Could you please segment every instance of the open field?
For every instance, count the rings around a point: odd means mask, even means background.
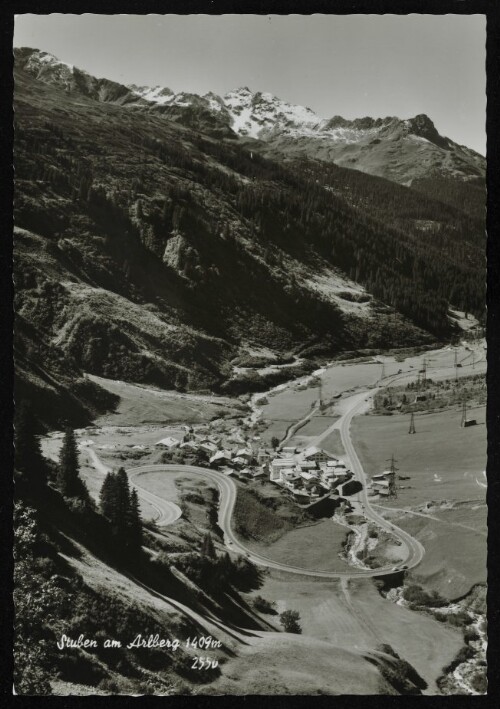
[[[405,359],[397,355],[380,355],[375,362],[336,363],[321,370],[322,391],[323,399],[328,401],[338,394],[353,391],[360,387],[369,387],[377,383],[382,375],[387,378],[397,374],[397,380],[387,382],[388,386],[398,386],[417,381],[418,371],[422,366],[424,355],[428,361],[427,373],[429,377],[437,379],[453,378],[455,374],[454,361],[456,350],[458,360],[462,366],[457,371],[459,378],[485,372],[486,365],[483,344],[473,345],[475,360],[475,369],[472,368],[472,349],[462,344],[456,348],[447,347],[415,354],[411,351]],[[281,440],[292,423],[299,421],[307,415],[319,399],[318,379],[309,378],[307,384],[303,380],[283,386],[279,391],[264,395],[268,402],[262,405],[262,419],[267,424],[261,434],[264,445],[270,445],[272,437],[277,436]],[[342,414],[342,399],[334,401],[333,415]],[[298,436],[303,435],[303,429],[299,429]]]
[[[477,531],[460,526],[463,522],[464,515],[462,510],[457,510],[456,517],[452,509],[445,513],[439,513],[439,518],[447,521],[428,520],[422,516],[400,513],[391,514],[391,519],[423,544],[426,552],[421,563],[410,574],[413,581],[427,589],[434,589],[444,597],[452,600],[466,595],[475,584],[485,583],[487,575],[487,543],[485,532]],[[469,523],[474,513],[478,528],[482,517],[485,523],[486,507],[481,510],[469,510]]]
[[[135,479],[140,486],[158,496],[179,504],[180,498],[180,491],[178,483],[181,475],[171,474],[159,472],[138,473]],[[182,475],[183,479],[188,476]]]
[[[428,682],[429,686],[425,693],[436,693],[435,681],[441,673],[442,668],[453,659],[463,643],[461,631],[448,627],[430,617],[408,610],[381,597],[372,582],[367,580],[352,581],[343,589],[340,581],[322,581],[281,575],[274,572],[267,575],[264,585],[257,593],[271,601],[275,601],[278,613],[290,609],[299,611],[304,636],[310,636],[348,649],[366,651],[381,643],[389,643],[398,654],[412,664],[420,675]]]
[[[92,427],[75,430],[76,437],[81,453],[87,448],[93,448],[99,457],[111,465],[129,467],[139,463],[154,462],[166,448],[156,445],[162,438],[171,437],[179,439],[186,431],[180,426],[166,426],[144,425],[142,426],[114,426]],[[42,440],[42,449],[45,455],[55,460],[58,458],[63,436],[62,432],[53,432]]]
[[[339,419],[339,416],[316,416],[311,419],[292,436],[286,443],[287,446],[293,446],[303,448],[313,444],[313,440],[322,433]],[[333,435],[331,443],[333,444],[334,437]],[[322,442],[321,446],[324,447]]]
[[[284,390],[267,397],[269,403],[262,405],[263,417],[265,420],[294,422],[299,420],[306,415],[317,401],[318,397],[318,392],[317,387],[305,389],[302,391],[297,391],[294,387],[289,387]]]
[[[281,441],[285,436],[287,430],[292,423],[291,421],[274,420],[276,421],[266,422],[266,428],[260,432],[262,443],[264,447],[270,447],[272,439],[276,436]]]
[[[102,416],[96,420],[96,425],[102,426],[111,425],[140,425],[149,423],[162,424],[172,422],[203,423],[222,415],[236,415],[244,409],[239,402],[226,397],[206,396],[166,391],[143,385],[130,384],[125,382],[107,379],[88,374],[87,377],[108,391],[119,396],[120,400],[114,412]]]
[[[321,447],[332,454],[341,457],[345,457],[346,453],[344,448],[342,444],[340,433],[338,429],[334,429],[321,443]]]
[[[340,417],[336,416],[314,416],[302,427],[297,431],[297,435],[308,437],[314,437],[319,435],[322,433]]]
[[[484,534],[487,534],[487,508],[485,503],[483,504],[472,503],[471,504],[456,506],[451,509],[447,509],[439,511],[433,513],[433,516],[440,518],[445,522],[467,526],[472,528]]]
[[[478,425],[465,429],[460,426],[461,410],[455,410],[415,416],[416,435],[408,435],[409,417],[400,415],[390,416],[357,416],[352,423],[353,441],[366,473],[370,476],[388,467],[387,461],[394,452],[400,475],[411,476],[409,480],[401,480],[397,500],[382,503],[398,507],[416,506],[428,500],[471,500],[484,501],[485,489],[478,482],[483,480],[482,473],[486,465],[486,439],[485,406],[470,410],[470,416],[478,419]]]
[[[380,366],[375,363],[358,363],[354,364],[340,363],[327,368],[321,376],[323,399],[326,400],[338,394],[363,386],[368,386],[375,383],[380,375]]]
[[[349,565],[338,556],[342,550],[342,544],[350,530],[335,523],[330,518],[322,521],[288,531],[276,541],[267,545],[252,543],[246,545],[254,551],[261,553],[271,559],[291,565],[315,570],[336,571],[349,570]]]
[[[276,436],[281,440],[292,423],[299,421],[306,416],[318,401],[318,385],[316,380],[308,384],[292,384],[276,393],[267,396],[268,403],[262,406],[262,417],[267,423],[266,429],[260,434],[266,446],[270,444],[272,437]],[[336,364],[325,369],[321,375],[322,383],[323,399],[327,401],[336,395],[357,386],[374,384],[380,374],[380,365],[372,363],[357,363],[352,365],[342,364]],[[298,439],[297,445],[302,445],[302,436],[317,436],[331,424],[325,421],[329,418],[335,421],[335,416],[315,416],[304,427],[299,430],[291,445]]]
[[[299,385],[290,386],[268,397],[268,403],[262,406],[264,419],[269,420],[289,421],[290,422],[299,420],[306,415],[318,398],[318,384],[313,382],[304,389]],[[354,365],[337,364],[325,369],[321,375],[323,399],[327,400],[335,395],[343,392],[352,388],[375,383],[380,375],[380,365],[372,363],[359,363]]]

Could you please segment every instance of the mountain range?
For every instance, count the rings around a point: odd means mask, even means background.
[[[16,352],[18,395],[35,401],[44,420],[50,407],[60,417],[84,421],[111,405],[108,395],[84,377],[85,373],[172,388],[239,393],[268,387],[270,379],[251,372],[235,374],[234,365],[255,356],[271,358],[300,356],[301,364],[286,370],[289,378],[314,365],[318,357],[354,350],[419,344],[459,334],[448,309],[453,306],[484,317],[484,157],[439,135],[429,117],[344,120],[338,116],[323,120],[307,108],[289,105],[274,96],[241,88],[222,96],[175,93],[166,88],[127,86],[94,77],[40,50],[24,48],[15,50],[15,204]]]
[[[104,79],[97,79],[86,72],[60,61],[52,55],[37,50],[21,49],[16,54],[19,64],[39,80],[59,86],[72,93],[78,93],[98,101],[119,104],[136,110],[160,113],[172,120],[178,120],[197,130],[208,131],[219,136],[236,137],[251,144],[256,140],[264,154],[275,157],[303,157],[321,159],[409,185],[415,180],[428,177],[445,177],[471,181],[485,176],[485,160],[478,153],[439,134],[430,118],[424,114],[403,120],[396,117],[347,119],[337,115],[323,120],[310,108],[290,104],[269,93],[251,91],[246,87],[231,91],[222,97],[210,92],[202,96],[185,92],[175,93],[167,87],[126,86]]]

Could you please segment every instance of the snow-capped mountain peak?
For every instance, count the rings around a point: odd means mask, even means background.
[[[27,48],[15,49],[16,65],[40,81],[61,88],[68,94],[77,94],[96,101],[121,105],[130,110],[159,112],[166,118],[218,137],[258,140],[260,152],[273,158],[313,158],[381,176],[403,184],[411,184],[413,180],[431,175],[466,180],[484,177],[485,162],[483,157],[439,134],[431,119],[423,113],[404,120],[394,116],[346,119],[339,115],[328,118],[319,116],[309,108],[287,102],[268,92],[252,91],[247,85],[230,91],[223,96],[210,92],[200,95],[187,92],[176,93],[165,86],[127,86],[105,79],[98,79],[44,51]]]
[[[223,98],[224,103],[231,117],[231,126],[234,132],[242,136],[249,136],[255,138],[261,138],[270,131],[274,131],[286,128],[311,128],[319,123],[320,119],[311,109],[298,105],[290,104],[267,92],[252,92],[246,87],[228,92]]]
[[[63,85],[67,85],[71,80],[76,68],[72,65],[61,61],[56,57],[50,53],[39,50],[26,49],[27,55],[27,60],[25,65],[25,69],[35,76],[37,79],[47,81],[48,79]]]

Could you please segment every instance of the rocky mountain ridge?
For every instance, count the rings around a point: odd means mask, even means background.
[[[431,119],[423,113],[407,120],[395,117],[375,118],[367,117],[349,120],[337,115],[327,119],[321,118],[309,108],[290,104],[267,92],[253,92],[247,87],[236,89],[221,97],[211,92],[202,96],[184,92],[176,93],[167,87],[127,86],[105,79],[97,79],[86,72],[60,61],[49,53],[27,48],[16,49],[16,62],[38,80],[58,86],[70,93],[79,93],[97,101],[115,103],[135,110],[156,112],[202,132],[211,132],[218,137],[234,138],[252,144],[253,148],[270,157],[292,159],[304,157],[318,159],[383,177],[402,184],[410,184],[415,180],[437,177],[469,182],[485,178],[485,159],[474,151],[440,135]]]

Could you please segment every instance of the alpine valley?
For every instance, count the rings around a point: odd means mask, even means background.
[[[128,86],[96,78],[41,51],[27,48],[15,50],[15,234],[18,386],[29,397],[38,389],[59,406],[43,407],[42,418],[52,409],[81,422],[111,403],[81,372],[170,388],[238,393],[267,387],[268,381],[233,375],[231,361],[255,347],[266,347],[281,356],[301,353],[305,359],[351,350],[413,345],[453,335],[450,305],[483,317],[484,295],[484,157],[439,135],[429,118],[398,119],[320,120],[310,109],[288,104],[268,94],[239,89],[224,96],[175,94],[168,89]]]
[[[320,118],[312,110],[245,87],[223,95],[175,93],[166,87],[125,85],[95,77],[39,49],[15,49],[15,172],[14,239],[16,407],[15,435],[14,594],[15,612],[14,685],[17,695],[378,695],[484,694],[486,690],[486,351],[485,342],[485,158],[439,134],[430,117]]]

